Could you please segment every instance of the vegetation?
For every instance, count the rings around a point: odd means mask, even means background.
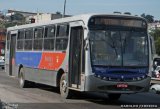
[[[149,23],[153,23],[154,21],[154,16],[150,15],[145,15],[145,13],[144,13],[140,16],[146,19]]]
[[[5,23],[2,21],[0,21],[0,29],[5,29]]]
[[[61,12],[57,11],[56,14],[61,14]]]
[[[154,29],[156,30],[152,30],[150,33],[150,35],[154,37],[155,43],[156,52],[159,56],[160,54],[160,29]]]
[[[16,13],[16,14],[10,16],[11,21],[15,21],[24,22],[25,21],[25,17],[21,14],[20,13]]]
[[[25,24],[25,18],[22,14],[18,13],[17,13],[13,15],[12,15],[9,17],[4,17],[4,20],[2,21],[0,21],[0,28],[3,29],[14,26],[19,25]]]

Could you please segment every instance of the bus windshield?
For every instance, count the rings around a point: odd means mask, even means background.
[[[147,33],[146,31],[126,30],[123,29],[122,31],[119,29],[115,30],[109,29],[111,30],[106,29],[108,30],[90,30],[90,41],[91,59],[92,65],[112,66],[127,66],[132,67],[137,66],[144,67],[148,66],[148,59],[149,61],[148,54],[149,54],[148,49]]]

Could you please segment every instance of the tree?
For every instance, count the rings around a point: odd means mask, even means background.
[[[141,17],[145,18],[149,23],[153,23],[154,21],[154,16],[150,15],[145,15],[145,13],[144,13],[140,15],[142,16]]]
[[[18,24],[15,22],[6,22],[5,24],[5,28],[16,26]]]
[[[131,13],[129,12],[124,12],[124,14],[131,15]]]
[[[156,52],[159,56],[160,54],[160,29],[154,29],[156,30],[152,30],[150,34],[150,35],[154,37],[155,43]]]
[[[151,15],[146,15],[146,19],[147,19],[149,23],[153,23],[154,21],[154,17]]]
[[[56,14],[61,14],[61,12],[57,11]]]
[[[22,14],[18,13],[15,13],[15,14],[11,16],[11,21],[15,20],[18,21],[24,21],[25,19],[25,18]]]
[[[1,20],[0,22],[0,29],[3,28],[5,28],[4,24]]]
[[[160,45],[160,36],[155,42],[156,53],[159,55],[160,55],[160,47],[159,49]]]

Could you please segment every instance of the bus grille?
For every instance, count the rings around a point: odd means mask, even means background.
[[[109,77],[97,75],[94,75],[95,77],[101,79],[102,80],[109,81],[122,82],[128,82],[139,81],[144,79],[148,77],[146,75],[144,76],[145,75],[137,77],[123,78]]]

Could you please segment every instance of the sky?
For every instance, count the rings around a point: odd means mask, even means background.
[[[143,13],[153,15],[155,20],[160,20],[160,0],[65,0],[67,1],[66,8],[66,14],[70,15],[74,15],[90,13],[105,13],[110,14],[114,12],[114,11],[118,11],[123,13],[125,12],[129,12],[133,14],[134,15],[140,15]],[[63,13],[63,10],[64,0],[0,0],[0,9],[1,11],[7,9],[13,9],[23,11],[35,12],[54,13],[58,11],[62,13]]]

